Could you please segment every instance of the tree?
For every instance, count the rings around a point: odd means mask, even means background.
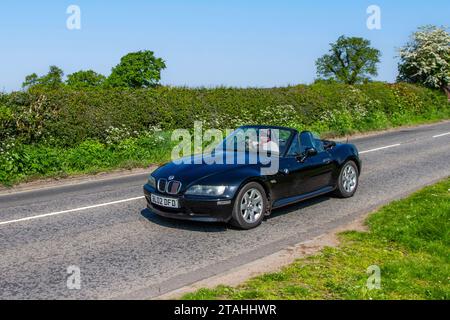
[[[39,78],[37,74],[35,73],[33,73],[25,77],[25,81],[22,83],[22,87],[24,88],[28,88],[36,85],[37,83],[38,85]]]
[[[107,80],[107,85],[114,87],[145,88],[157,86],[161,78],[161,70],[165,69],[166,67],[164,60],[155,57],[153,51],[141,51],[127,54],[123,57],[118,65],[112,69],[112,73]]]
[[[40,85],[42,85],[50,87],[57,87],[63,84],[63,80],[62,79],[64,75],[64,73],[59,67],[55,66],[50,66],[49,71],[45,76],[41,77],[38,81]]]
[[[64,73],[61,69],[56,66],[49,66],[49,72],[45,76],[39,77],[36,73],[26,76],[25,80],[22,85],[23,88],[28,88],[39,85],[40,86],[44,86],[54,88],[61,86],[63,83],[63,79]]]
[[[380,61],[381,54],[379,50],[370,47],[370,41],[359,37],[348,37],[342,36],[334,43],[330,44],[331,48],[329,52],[316,61],[317,73],[318,77],[324,79],[333,79],[339,82],[350,84],[358,83],[370,80],[369,76],[377,76],[377,65]]]
[[[102,85],[105,81],[106,77],[100,74],[99,74],[92,70],[88,70],[86,71],[82,70],[68,75],[67,78],[66,83],[69,87],[77,89],[83,88],[94,87],[98,87]]]
[[[431,88],[437,88],[445,90],[450,99],[450,35],[445,28],[441,28],[434,26],[423,26],[413,33],[410,41],[404,47],[400,48],[399,53],[400,62],[398,68],[399,72],[398,81],[402,81],[421,84]]]

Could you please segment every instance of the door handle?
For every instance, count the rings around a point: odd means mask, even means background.
[[[329,164],[333,161],[329,158],[325,158],[327,159],[323,159],[323,163],[328,164]]]

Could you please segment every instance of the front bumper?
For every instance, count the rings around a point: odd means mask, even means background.
[[[178,219],[195,221],[210,222],[228,222],[231,218],[234,201],[228,198],[215,198],[197,197],[191,196],[187,197],[183,195],[178,196],[162,194],[147,184],[144,187],[144,193],[146,200],[148,209],[153,212],[161,216]],[[151,194],[178,199],[180,207],[176,209],[168,208],[154,204],[150,200]]]

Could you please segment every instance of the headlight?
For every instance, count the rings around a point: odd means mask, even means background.
[[[151,174],[148,178],[148,185],[149,185],[154,188],[156,188],[156,180]]]
[[[187,190],[185,194],[192,195],[199,195],[214,196],[218,196],[222,195],[225,191],[226,190],[226,186],[218,186],[198,185],[194,185]]]

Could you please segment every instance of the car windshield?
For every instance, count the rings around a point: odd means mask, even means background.
[[[275,153],[282,155],[285,153],[288,144],[294,131],[282,128],[260,127],[241,127],[236,130],[227,137],[224,140],[218,147],[220,147],[227,151],[250,152],[256,153],[259,150]]]

